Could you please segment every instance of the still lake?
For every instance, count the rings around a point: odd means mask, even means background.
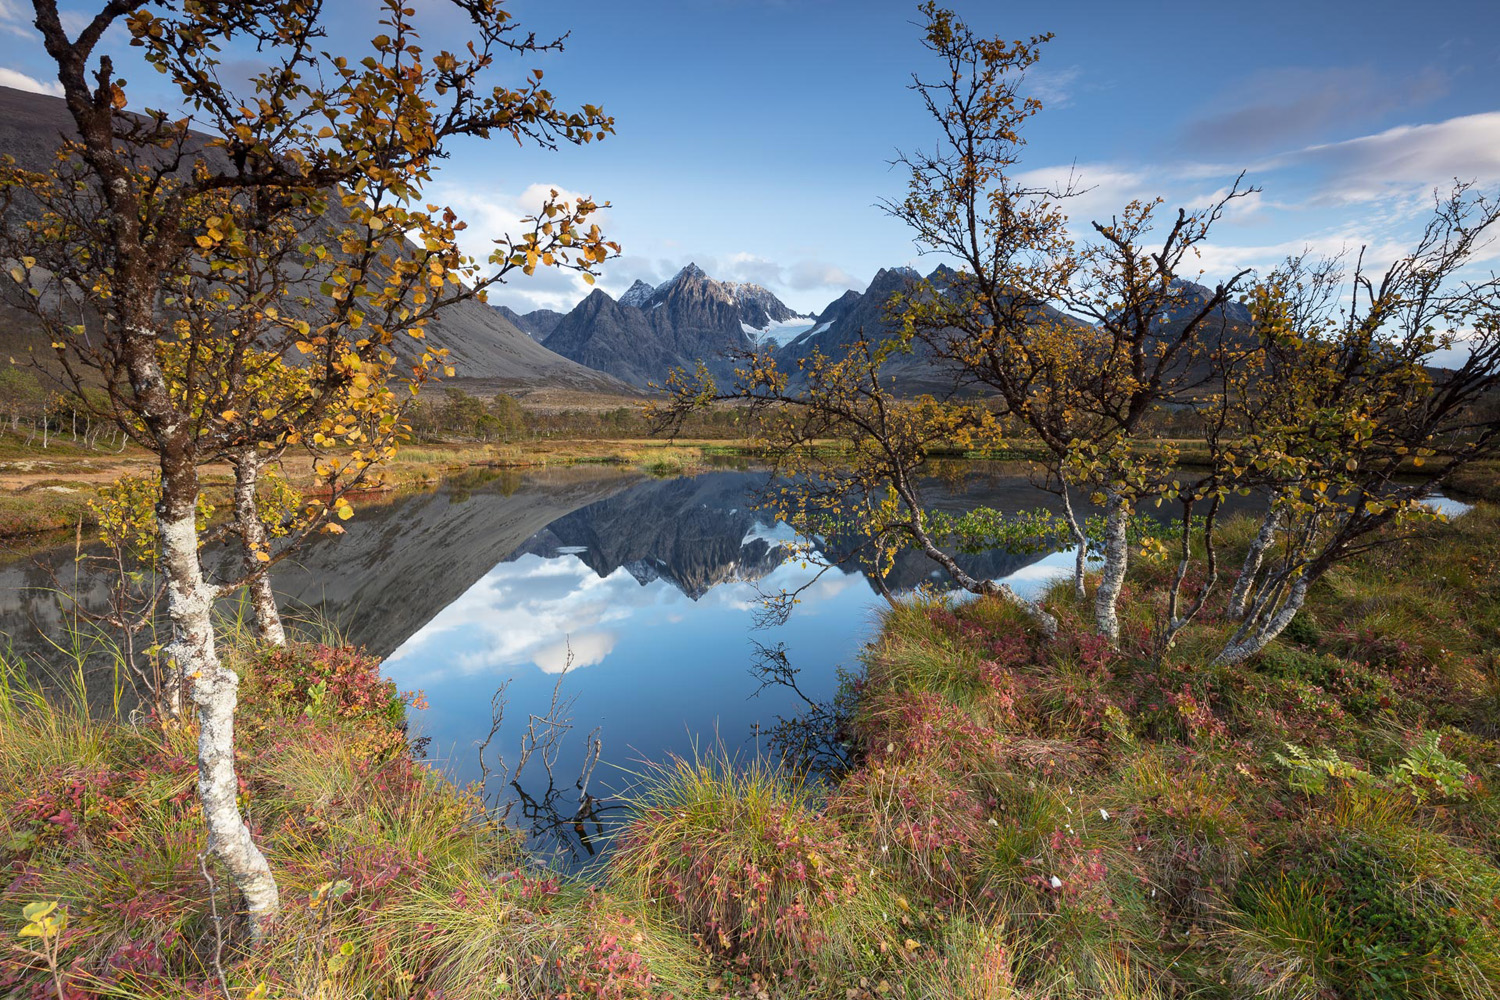
[[[719,751],[742,756],[759,751],[765,727],[798,714],[805,703],[785,686],[763,686],[754,671],[758,647],[783,647],[807,697],[826,700],[838,686],[838,667],[855,668],[884,602],[864,571],[852,565],[829,568],[805,590],[795,611],[783,624],[763,626],[764,594],[798,590],[819,573],[791,554],[792,532],[751,506],[766,474],[732,468],[669,481],[596,466],[527,473],[473,472],[436,489],[363,509],[340,538],[322,538],[276,570],[273,581],[288,614],[334,624],[345,639],[384,659],[384,671],[404,690],[422,690],[428,707],[412,714],[414,732],[429,739],[427,756],[461,783],[481,777],[478,743],[491,731],[493,697],[503,684],[504,715],[489,747],[489,763],[516,767],[529,731],[536,746],[516,785],[490,779],[489,792],[516,803],[510,820],[535,835],[536,846],[571,865],[593,853],[592,824],[575,824],[579,781],[596,735],[602,750],[587,790],[606,804],[629,786],[646,762]],[[69,547],[0,563],[0,629],[19,651],[39,650],[41,634],[61,635],[64,623],[46,566],[72,586],[73,549]],[[1009,512],[1056,504],[1014,466],[963,463],[928,485],[934,505],[952,510],[986,506]],[[1009,583],[1027,597],[1071,570],[1072,552],[1021,555],[997,551],[964,558],[969,573]],[[894,591],[943,581],[931,562],[911,553],[901,558],[887,582]],[[87,604],[103,600],[102,582],[85,577],[75,581]],[[1230,508],[1255,509],[1253,497]]]

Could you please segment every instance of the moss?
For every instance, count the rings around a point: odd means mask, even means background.
[[[1492,907],[1494,897],[1476,888],[1493,886],[1493,871],[1477,875],[1472,865],[1455,871],[1441,862],[1453,849],[1414,851],[1403,830],[1390,839],[1357,828],[1299,839],[1241,883],[1235,899],[1240,930],[1282,952],[1281,965],[1300,965],[1309,977],[1337,995],[1363,1000],[1388,1000],[1416,996],[1462,996],[1478,983],[1493,983],[1500,970]]]

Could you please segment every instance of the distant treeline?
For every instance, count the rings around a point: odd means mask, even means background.
[[[27,435],[26,446],[37,444],[46,449],[59,437],[67,437],[72,443],[80,443],[89,448],[123,449],[125,439],[116,422],[100,415],[108,412],[108,403],[102,392],[89,391],[83,398],[73,392],[48,388],[35,372],[13,365],[0,368],[0,426],[14,433]]]
[[[547,410],[529,409],[511,395],[501,393],[487,399],[450,386],[439,396],[422,399],[414,406],[410,422],[417,440],[456,440],[497,443],[537,440],[637,439],[653,436],[641,408],[627,405],[606,409],[577,409]],[[691,414],[675,436],[688,439],[736,440],[754,438],[756,416],[741,406],[723,405]],[[1174,439],[1190,439],[1199,436],[1201,419],[1190,406],[1174,410],[1162,410],[1150,416],[1145,436]],[[1010,428],[1019,445],[1033,440],[1019,424]]]
[[[651,432],[639,406],[623,406],[607,409],[567,409],[559,411],[528,410],[511,395],[501,393],[487,399],[456,388],[447,388],[442,396],[418,401],[409,421],[418,440],[453,439],[490,443],[551,439],[601,439],[646,438]],[[747,414],[737,407],[724,407],[695,414],[678,436],[689,438],[735,439],[745,437],[750,429]]]

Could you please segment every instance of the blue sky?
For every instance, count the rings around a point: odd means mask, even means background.
[[[1016,37],[1048,30],[1057,34],[1028,82],[1047,107],[1033,125],[1024,168],[1040,179],[1076,171],[1093,190],[1070,205],[1076,221],[1106,216],[1134,197],[1162,195],[1170,207],[1199,205],[1243,169],[1265,191],[1228,218],[1201,264],[1210,278],[1237,266],[1269,264],[1307,244],[1326,251],[1368,244],[1377,262],[1396,253],[1419,222],[1434,187],[1456,176],[1500,185],[1500,4],[1492,2],[1265,2],[1254,5],[1087,2],[1032,4],[953,0],[957,11],[980,32]],[[623,244],[624,256],[608,265],[601,286],[617,294],[638,278],[658,282],[692,259],[717,277],[760,281],[801,311],[815,311],[849,287],[861,289],[879,267],[918,262],[908,234],[875,206],[881,197],[900,195],[904,178],[887,165],[895,150],[930,143],[933,133],[908,85],[911,72],[931,68],[914,27],[915,3],[884,0],[516,0],[511,8],[541,34],[572,30],[566,52],[534,60],[564,103],[599,102],[617,118],[618,135],[597,146],[542,154],[498,142],[460,147],[432,192],[468,218],[476,252],[553,186],[611,201],[606,230]],[[0,0],[0,84],[45,79],[46,61],[25,22],[25,0]],[[570,306],[587,289],[565,276],[549,275],[521,281],[491,297],[519,308]],[[329,0],[343,31],[374,34],[359,0]],[[155,82],[140,73],[132,103],[150,103]]]

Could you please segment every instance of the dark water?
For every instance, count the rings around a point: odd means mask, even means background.
[[[883,602],[865,572],[852,565],[819,570],[793,557],[791,532],[750,507],[763,473],[724,470],[686,479],[659,480],[619,471],[579,468],[524,475],[469,475],[436,490],[361,511],[341,538],[320,540],[278,568],[273,581],[288,613],[335,623],[346,639],[385,659],[385,670],[403,689],[423,691],[429,707],[413,716],[416,733],[430,738],[428,756],[461,782],[481,777],[477,743],[492,731],[494,693],[503,685],[503,717],[489,748],[489,765],[516,768],[528,739],[536,746],[515,784],[491,777],[489,791],[516,804],[511,819],[577,860],[592,851],[591,824],[576,825],[580,775],[601,748],[587,788],[605,812],[648,762],[701,753],[753,754],[763,749],[765,727],[804,710],[804,700],[783,685],[764,687],[752,668],[762,647],[783,648],[803,694],[816,702],[835,693],[838,667],[854,667]],[[102,582],[76,570],[71,547],[0,564],[0,627],[22,651],[45,652],[41,635],[61,635],[65,623],[52,588],[54,574],[96,606],[104,596]],[[1047,505],[1053,500],[1013,469],[968,463],[957,474],[929,485],[936,505],[956,510],[985,504],[1008,512]],[[966,558],[966,569],[1031,595],[1072,568],[1071,552],[1021,555],[998,551]],[[942,580],[929,561],[911,554],[899,560],[887,583],[895,591]],[[763,628],[764,594],[804,588],[799,606],[785,623]]]

